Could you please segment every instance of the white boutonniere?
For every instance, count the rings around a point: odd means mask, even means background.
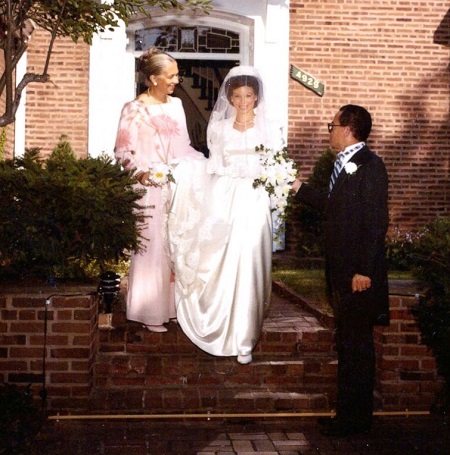
[[[352,175],[356,172],[359,167],[353,162],[347,162],[344,166],[344,168],[346,172],[348,175]]]

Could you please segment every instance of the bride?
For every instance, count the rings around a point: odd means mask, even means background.
[[[269,304],[271,292],[272,234],[272,218],[269,197],[264,187],[253,188],[253,181],[261,175],[260,155],[254,149],[263,143],[267,147],[282,148],[281,130],[272,127],[266,116],[262,81],[255,67],[239,66],[232,69],[226,77],[221,88],[208,125],[207,136],[210,157],[206,164],[206,173],[201,162],[191,162],[177,168],[177,183],[168,222],[170,239],[176,280],[175,284],[177,315],[180,326],[193,343],[208,353],[218,356],[237,356],[238,363],[245,364],[252,362],[252,352],[260,336],[264,314]]]

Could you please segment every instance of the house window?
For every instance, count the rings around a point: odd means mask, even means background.
[[[191,27],[167,26],[142,29],[135,32],[135,51],[144,51],[152,47],[156,47],[167,52],[199,53],[208,54],[216,53],[229,54],[239,54],[240,50],[240,45],[239,34],[228,30],[221,29],[214,27],[197,26]]]

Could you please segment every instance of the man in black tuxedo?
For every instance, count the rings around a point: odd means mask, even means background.
[[[332,293],[332,304],[335,321],[335,336],[338,359],[338,385],[336,417],[318,419],[324,434],[332,436],[346,436],[369,431],[372,423],[375,370],[375,353],[373,335],[373,325],[389,325],[388,290],[387,269],[385,259],[385,238],[388,226],[388,176],[382,160],[364,144],[371,132],[372,122],[369,112],[361,106],[347,105],[341,107],[328,127],[331,147],[338,152],[328,194],[324,193],[298,180],[292,185],[297,199],[323,211],[326,255],[326,277]]]

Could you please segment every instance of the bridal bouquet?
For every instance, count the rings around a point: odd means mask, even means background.
[[[170,165],[160,162],[156,162],[149,165],[149,170],[150,174],[147,183],[151,186],[157,187],[161,187],[170,182],[175,182]]]
[[[275,220],[274,231],[275,235],[274,240],[281,243],[280,235],[284,232],[284,223],[287,217],[289,206],[290,189],[297,175],[297,167],[295,162],[288,157],[288,152],[286,146],[280,150],[269,149],[261,145],[255,148],[256,152],[260,154],[260,161],[262,171],[260,177],[254,180],[253,187],[263,186],[270,196],[271,209],[275,212],[277,216]]]

